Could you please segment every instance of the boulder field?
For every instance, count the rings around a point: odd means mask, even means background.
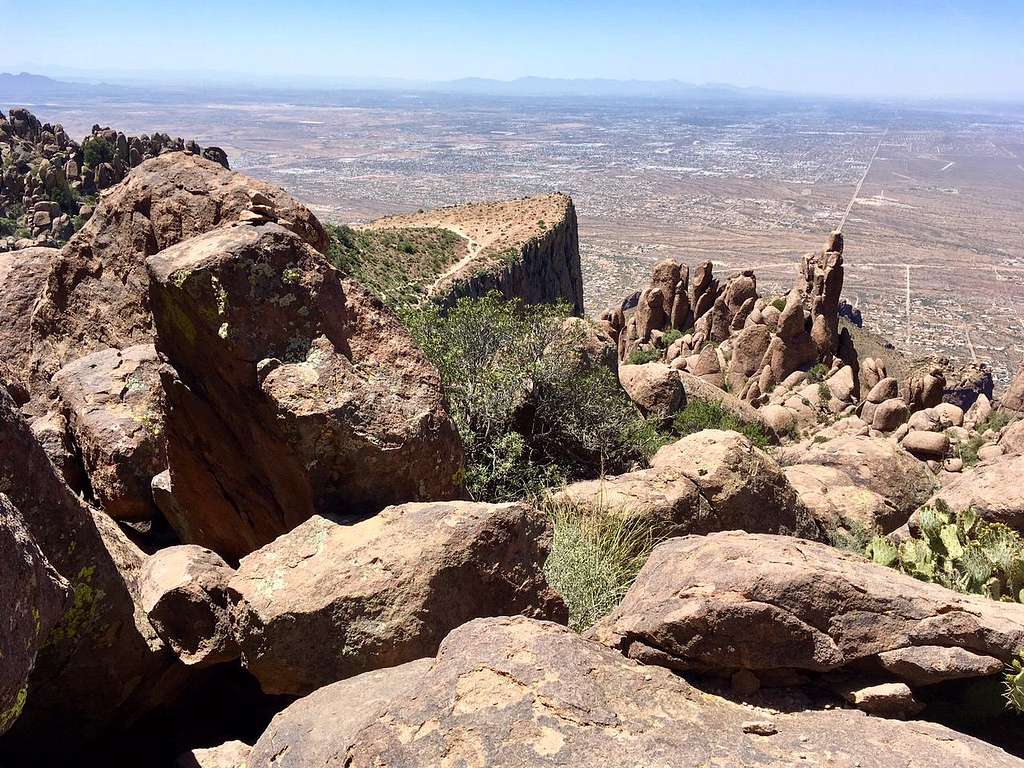
[[[794,288],[778,296],[761,295],[752,271],[716,279],[711,264],[658,263],[648,286],[593,321],[573,316],[555,329],[579,349],[552,340],[545,355],[576,354],[598,369],[654,446],[609,476],[586,475],[534,497],[499,503],[469,497],[459,405],[397,314],[327,257],[332,241],[312,212],[283,191],[233,172],[215,154],[187,146],[146,160],[133,139],[97,131],[125,154],[85,223],[60,249],[31,247],[0,254],[0,501],[0,765],[135,765],[249,768],[543,766],[1024,766],[1008,713],[958,731],[943,711],[981,690],[996,691],[984,706],[1004,707],[999,685],[1024,648],[1024,605],[986,580],[987,596],[957,592],[870,561],[864,547],[918,548],[938,514],[977,512],[941,529],[941,554],[977,570],[980,554],[958,538],[969,526],[990,526],[1013,585],[1016,535],[1024,532],[1024,432],[1019,381],[997,398],[984,369],[928,360],[891,377],[882,359],[860,358],[851,330],[840,322],[844,242],[838,233],[801,263]],[[583,305],[575,206],[562,194],[393,216],[372,224],[375,229],[433,227],[463,234],[465,255],[422,294],[442,306],[496,288],[509,298]],[[72,152],[68,140],[19,113],[0,135]],[[566,627],[582,599],[604,607],[582,635]]]

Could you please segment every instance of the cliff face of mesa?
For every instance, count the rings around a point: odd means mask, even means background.
[[[450,304],[462,297],[479,297],[495,289],[508,298],[519,298],[528,303],[552,303],[563,300],[572,307],[575,314],[583,315],[583,293],[577,217],[574,205],[569,197],[560,195],[564,202],[561,208],[561,216],[542,233],[520,245],[516,254],[515,246],[511,246],[497,257],[477,265],[477,270],[468,269],[456,275],[436,293],[436,300],[443,304]]]

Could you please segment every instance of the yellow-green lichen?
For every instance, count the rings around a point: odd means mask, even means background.
[[[65,613],[61,621],[52,631],[48,639],[48,644],[58,643],[72,639],[89,630],[99,615],[99,604],[105,594],[102,590],[95,588],[92,583],[95,573],[95,567],[83,567],[73,581],[73,603]]]
[[[27,687],[22,687],[17,693],[13,702],[9,707],[0,711],[0,733],[5,732],[14,722],[20,715],[23,710],[27,697]]]

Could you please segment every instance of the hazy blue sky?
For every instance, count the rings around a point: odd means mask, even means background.
[[[91,70],[219,71],[263,75],[445,79],[473,76],[507,79],[521,76],[677,79],[831,93],[1024,95],[1024,0],[936,1],[910,0],[681,2],[642,0],[630,3],[528,0],[476,3],[463,0],[364,2],[229,0],[146,2],[119,0],[0,0],[5,30],[0,55],[0,70],[30,67],[45,74],[72,68]]]

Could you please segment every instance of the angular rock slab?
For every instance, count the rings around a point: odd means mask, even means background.
[[[554,498],[593,508],[603,507],[626,515],[646,518],[661,531],[679,535],[689,533],[700,534],[733,529],[778,533],[789,533],[817,537],[819,532],[779,465],[769,456],[735,431],[704,430],[661,448],[652,460],[650,468],[591,481],[572,483]]]
[[[907,517],[934,492],[936,482],[926,464],[918,460],[891,440],[866,436],[844,435],[821,443],[812,443],[805,447],[784,450],[781,460],[784,465],[803,464],[814,464],[837,469],[845,473],[855,485],[877,494],[890,502],[898,513]]]
[[[678,669],[721,670],[799,670],[825,672],[866,664],[884,667],[888,675],[908,684],[986,675],[999,662],[1007,663],[1024,644],[1024,605],[996,602],[977,595],[964,595],[916,579],[823,544],[777,536],[730,532],[674,539],[657,546],[621,604],[591,631],[601,642],[643,662]],[[950,656],[928,669],[914,649],[924,646],[956,647],[968,653]]]
[[[73,358],[107,347],[119,348],[153,341],[153,330],[149,307],[145,258],[174,244],[237,220],[257,193],[270,202],[281,219],[315,248],[326,251],[327,235],[313,214],[282,190],[231,171],[197,156],[173,151],[136,166],[121,184],[102,194],[91,218],[53,260],[46,288],[33,315],[32,377],[35,384],[44,387],[50,376]]]
[[[150,486],[152,478],[163,470],[167,465],[164,424],[166,406],[160,376],[161,365],[152,344],[131,346],[123,350],[106,349],[81,357],[60,370],[52,379],[58,398],[58,407],[66,420],[73,444],[77,447],[91,491],[106,513],[119,520],[147,520],[157,513]]]
[[[1024,532],[1024,454],[1019,455],[1001,456],[984,462],[963,472],[938,492],[932,501],[942,500],[955,512],[971,507],[986,521],[1002,523],[1019,532]]]
[[[813,517],[827,530],[856,524],[870,530],[879,530],[884,533],[889,533],[904,524],[909,517],[905,512],[901,513],[890,501],[880,494],[855,482],[843,471],[835,467],[812,464],[797,464],[784,468],[786,476]]]
[[[1020,761],[995,747],[938,725],[884,720],[845,710],[813,711],[785,714],[738,704],[701,692],[667,670],[641,666],[553,624],[518,617],[475,620],[448,635],[433,666],[407,691],[393,697],[369,724],[314,722],[322,730],[338,727],[340,737],[310,765],[343,765],[347,768],[421,768],[425,766],[486,766],[490,768],[569,766],[612,768],[675,768],[679,766],[815,766],[875,768],[910,765],[916,768],[946,768],[951,765],[985,768],[1020,765]],[[305,727],[289,741],[279,743],[280,750],[299,749]]]
[[[28,695],[27,681],[36,657],[51,627],[62,618],[70,595],[69,584],[52,567],[27,529],[21,514],[6,495],[0,493],[0,583],[5,605],[0,617],[0,736],[8,730],[20,714]]]
[[[167,427],[170,473],[181,515],[170,521],[184,542],[200,544],[232,561],[273,540],[315,514],[374,513],[389,504],[426,499],[451,499],[460,493],[461,443],[445,408],[439,376],[396,318],[356,283],[344,279],[320,254],[287,229],[271,225],[224,227],[165,250],[149,259],[152,307],[158,335],[157,347],[178,373],[164,377],[169,406]]]
[[[92,510],[75,497],[60,479],[10,397],[0,387],[0,489],[22,513],[26,528],[52,566],[68,580],[73,591],[72,604],[48,635],[46,644],[39,652],[29,682],[29,693],[23,712],[0,746],[0,753],[31,754],[34,760],[51,751],[71,751],[78,743],[114,726],[122,727],[166,699],[181,680],[173,666],[174,659],[144,617],[134,591],[134,580],[144,556],[107,515]]]
[[[373,722],[392,699],[407,697],[433,665],[434,658],[424,658],[393,667],[368,672],[323,687],[293,703],[277,714],[251,750],[245,768],[309,768],[313,766],[343,766],[342,755],[359,731]]]
[[[0,347],[4,353],[0,365],[0,378],[18,403],[23,403],[29,399],[29,380],[27,369],[31,354],[30,320],[33,306],[44,288],[51,263],[59,252],[55,248],[33,247],[14,251],[0,253]]]
[[[461,623],[480,616],[522,614],[565,621],[568,615],[560,597],[547,584],[542,571],[551,542],[550,524],[545,514],[526,504],[488,504],[468,502],[411,503],[386,509],[374,517],[352,525],[342,525],[317,516],[242,560],[229,586],[237,597],[236,632],[245,665],[267,693],[306,694],[323,685],[373,669],[388,667],[434,654],[445,634]]]

